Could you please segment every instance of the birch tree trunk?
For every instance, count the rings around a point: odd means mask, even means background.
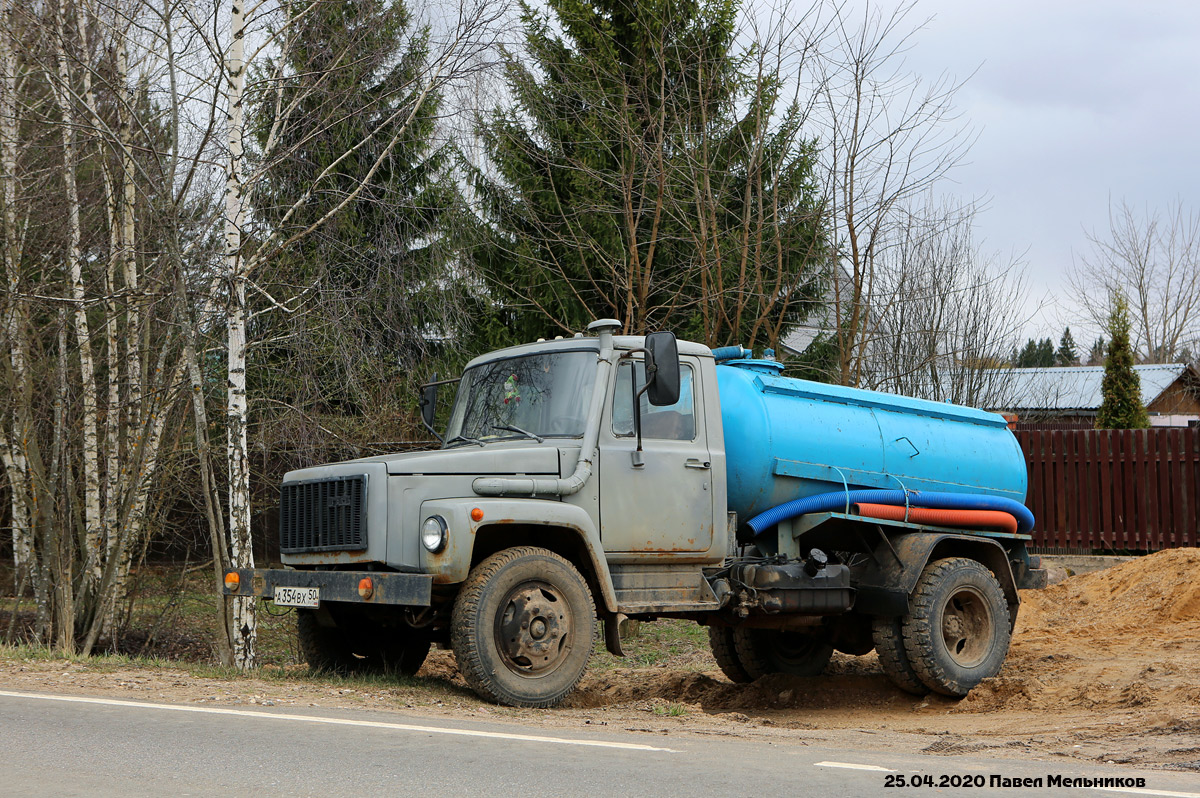
[[[62,170],[67,207],[68,236],[67,247],[67,264],[70,298],[73,304],[73,317],[80,368],[82,416],[82,442],[81,461],[84,485],[85,553],[85,574],[88,586],[94,590],[101,580],[105,533],[101,516],[97,398],[82,268],[80,206],[76,178],[75,121],[73,102],[69,87],[72,85],[66,50],[65,18],[67,13],[66,0],[60,0],[56,16],[56,51],[57,81],[54,92],[61,116]]]
[[[26,383],[26,348],[24,344],[23,311],[19,291],[20,236],[17,223],[16,166],[19,143],[17,127],[17,59],[12,38],[15,32],[13,8],[14,0],[1,0],[0,24],[4,27],[0,32],[0,93],[0,189],[3,205],[3,258],[6,294],[3,310],[4,334],[7,340],[12,378],[11,434],[6,430],[0,430],[4,466],[9,484],[14,546],[14,595],[20,595],[33,572],[33,538],[28,501],[29,474],[25,446],[29,433],[29,415],[23,387]],[[7,411],[2,419],[5,426],[10,422]]]
[[[134,146],[133,133],[134,88],[129,72],[127,40],[130,32],[117,32],[115,88],[121,100],[117,104],[119,145],[121,152],[121,193],[115,204],[119,207],[120,235],[119,259],[122,265],[125,299],[125,391],[124,438],[127,455],[143,450],[142,409],[142,393],[146,377],[141,360],[142,305],[139,288],[135,217],[137,171],[133,159]],[[120,546],[117,537],[125,537],[124,553],[117,561],[118,572],[115,584],[116,597],[124,597],[128,588],[128,579],[135,540],[129,536],[136,534],[126,517],[126,523],[108,528],[107,556],[113,557]],[[124,472],[127,480],[115,482],[118,490],[107,498],[111,503],[137,493],[144,487],[141,470],[127,467]],[[113,631],[116,601],[105,620],[105,632]],[[118,406],[114,403],[110,409],[110,416],[118,416]],[[115,314],[106,327],[111,328],[117,323]],[[146,458],[154,459],[157,452],[146,452]]]
[[[253,568],[254,560],[251,542],[246,380],[246,296],[247,276],[242,255],[242,231],[246,212],[244,190],[244,151],[243,147],[245,66],[244,57],[245,18],[241,0],[232,0],[230,22],[231,40],[225,63],[228,145],[225,196],[225,266],[228,294],[227,324],[227,453],[229,480],[229,529],[231,566],[237,568]],[[257,660],[255,602],[253,598],[235,598],[233,602],[232,621],[235,631],[233,646],[233,664],[243,671],[253,668]]]

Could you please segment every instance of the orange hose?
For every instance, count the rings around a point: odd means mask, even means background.
[[[1017,521],[1011,514],[1001,511],[985,510],[934,509],[863,503],[853,505],[856,513],[862,516],[886,520],[907,521],[914,523],[955,528],[975,528],[990,529],[1013,534],[1017,532]]]

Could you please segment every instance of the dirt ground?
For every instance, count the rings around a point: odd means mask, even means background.
[[[297,668],[263,677],[229,678],[198,674],[195,670],[57,660],[0,647],[0,683],[5,689],[116,696],[159,702],[371,709],[450,718],[477,718],[553,728],[600,726],[658,734],[692,734],[793,739],[808,744],[867,745],[876,750],[916,751],[946,755],[1053,757],[1200,771],[1200,549],[1163,551],[1104,571],[1073,577],[1044,591],[1025,591],[1010,654],[1001,675],[980,685],[960,702],[938,696],[915,698],[890,686],[872,654],[862,657],[836,655],[827,675],[817,678],[767,677],[749,685],[731,685],[708,658],[697,671],[670,667],[593,669],[564,707],[553,710],[516,710],[483,704],[467,690],[448,651],[433,651],[417,678],[405,681],[320,679]]]

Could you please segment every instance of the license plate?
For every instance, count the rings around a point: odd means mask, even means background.
[[[319,587],[292,587],[276,586],[274,590],[274,601],[276,605],[299,607],[315,608],[319,606]]]

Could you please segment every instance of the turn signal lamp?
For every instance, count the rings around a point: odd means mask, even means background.
[[[358,594],[364,599],[369,599],[373,594],[373,584],[371,578],[362,578],[358,585]]]
[[[240,584],[240,577],[238,573],[234,572],[228,572],[224,578],[224,583],[226,590],[233,592],[237,592]]]
[[[481,508],[476,507],[471,510],[470,515],[471,519],[476,522],[482,521],[484,517],[484,514]]]

